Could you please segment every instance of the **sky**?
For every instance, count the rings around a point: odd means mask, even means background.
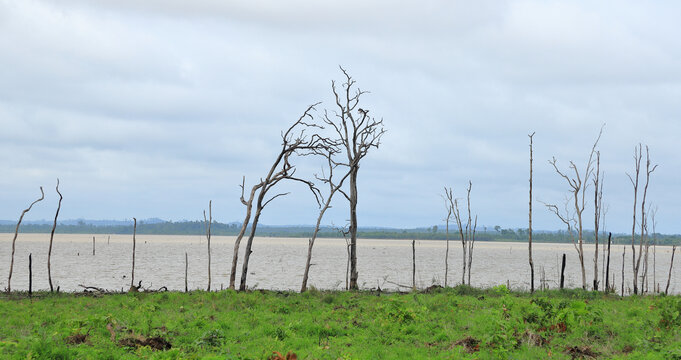
[[[660,165],[651,176],[647,203],[657,210],[657,232],[681,234],[681,197],[680,119],[681,74],[681,3],[669,1],[358,1],[274,1],[165,0],[131,1],[66,0],[58,1],[0,1],[0,219],[16,219],[44,186],[46,197],[25,219],[52,219],[57,205],[56,178],[64,197],[60,218],[198,220],[212,199],[214,219],[223,222],[242,221],[246,210],[239,200],[242,176],[248,188],[265,175],[281,146],[281,134],[311,103],[322,102],[316,115],[334,107],[330,81],[343,81],[339,66],[344,66],[366,93],[360,105],[386,124],[382,143],[363,160],[359,175],[358,225],[406,228],[444,224],[443,187],[452,187],[457,198],[464,198],[469,179],[472,183],[471,206],[481,226],[528,227],[529,134],[534,133],[534,229],[561,230],[563,225],[542,203],[563,203],[570,187],[547,162],[554,157],[564,171],[572,160],[583,173],[593,143],[605,123],[599,148],[604,179],[605,227],[612,232],[631,232],[633,192],[627,173],[632,173],[634,148],[640,143],[649,146],[652,163]],[[292,192],[267,206],[260,221],[265,224],[314,224],[318,209],[313,196],[301,185],[283,184],[281,190]],[[349,219],[347,204],[337,198],[323,223],[342,226]],[[298,175],[310,177],[322,170],[321,159],[297,159]],[[584,215],[585,228],[593,228],[592,185]]]

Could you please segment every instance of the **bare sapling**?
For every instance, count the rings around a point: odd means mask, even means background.
[[[51,274],[51,256],[53,245],[53,241],[58,219],[59,214],[63,197],[59,189],[59,180],[57,177],[56,191],[59,196],[58,206],[55,215],[53,224],[50,235],[50,239],[49,244],[47,261],[48,279],[49,284],[50,288],[50,292],[53,292],[54,290]]]
[[[588,187],[588,182],[594,171],[594,155],[596,155],[596,148],[603,132],[603,127],[601,127],[598,136],[593,145],[586,165],[584,173],[580,173],[577,166],[574,162],[570,161],[569,169],[572,171],[572,175],[566,172],[561,171],[558,167],[556,158],[554,157],[549,162],[553,167],[557,174],[563,178],[569,185],[569,193],[572,198],[575,220],[575,229],[577,233],[577,238],[576,243],[573,238],[573,243],[578,254],[582,280],[582,288],[586,290],[586,274],[584,261],[583,236],[583,215],[586,205],[586,191]],[[547,205],[551,211],[565,222],[558,213],[556,205]]]
[[[448,274],[449,264],[448,260],[449,250],[449,223],[453,214],[454,203],[453,198],[453,193],[451,188],[444,187],[445,197],[445,206],[447,213],[445,220],[446,224],[446,240],[445,263],[445,268],[444,287],[447,287],[448,283]]]
[[[334,171],[341,165],[335,160],[335,156],[341,152],[337,142],[330,139],[324,139],[324,145],[316,151],[316,155],[320,155],[324,157],[328,171],[328,175],[324,175],[324,170],[321,175],[315,175],[316,179],[322,183],[328,185],[329,191],[324,201],[322,197],[323,204],[320,209],[317,219],[315,228],[311,237],[308,242],[308,250],[301,288],[301,292],[307,291],[307,285],[311,263],[313,246],[320,230],[322,220],[325,213],[331,206],[331,202],[335,194],[340,191],[345,181],[350,175],[350,171],[345,171],[339,181],[334,178]]]
[[[645,236],[646,220],[646,204],[647,190],[649,185],[650,175],[654,172],[658,165],[651,166],[651,164],[648,145],[646,148],[646,178],[641,203],[640,212],[641,216],[640,229],[640,236],[638,254],[637,256],[636,251],[635,243],[637,220],[636,222],[639,178],[641,168],[642,152],[642,145],[640,144],[635,149],[634,155],[635,173],[634,178],[629,174],[627,174],[633,186],[634,192],[634,198],[631,249],[632,247],[633,290],[634,294],[639,294],[638,279]]]
[[[204,219],[204,224],[206,233],[207,241],[208,268],[208,280],[207,291],[211,292],[211,237],[212,215],[212,200],[209,200],[209,214],[207,219],[206,214],[206,210],[203,211]]]
[[[34,205],[44,199],[44,192],[42,186],[40,188],[41,196],[40,198],[31,203],[27,209],[23,210],[17,223],[14,236],[12,242],[12,246],[11,259],[8,278],[7,289],[6,288],[7,293],[11,292],[11,280],[12,278],[14,261],[16,240],[18,236],[18,232],[22,221],[26,213],[30,211]]]
[[[373,148],[378,148],[382,137],[385,133],[383,126],[383,120],[377,120],[369,115],[369,111],[359,107],[361,97],[368,92],[355,87],[356,81],[341,67],[345,80],[338,89],[334,80],[331,87],[335,97],[336,109],[332,115],[325,111],[324,122],[336,132],[341,147],[347,156],[347,161],[346,165],[349,169],[349,194],[342,192],[349,203],[350,217],[349,231],[351,260],[350,269],[350,289],[354,290],[358,289],[357,248],[357,231],[358,227],[357,214],[358,194],[357,179],[361,161],[369,152]]]
[[[532,254],[532,211],[533,199],[532,194],[533,186],[533,137],[536,133],[534,132],[528,136],[530,140],[530,165],[529,188],[529,213],[528,242],[528,253],[530,269],[530,290],[532,294],[534,291],[534,266]]]
[[[311,114],[317,104],[308,107],[306,111],[282,135],[282,142],[281,149],[265,178],[261,179],[260,184],[253,187],[258,193],[254,215],[244,253],[239,289],[241,291],[246,290],[249,260],[252,253],[252,244],[256,233],[259,220],[264,208],[276,198],[287,195],[288,193],[278,193],[268,198],[268,192],[283,180],[300,182],[306,185],[314,195],[318,204],[320,204],[320,192],[311,181],[300,178],[295,175],[296,170],[291,161],[291,156],[298,153],[308,153],[320,150],[325,145],[322,137],[315,133],[308,137],[305,131],[314,128],[322,128],[307,120],[314,120]],[[235,257],[239,249],[235,249]]]

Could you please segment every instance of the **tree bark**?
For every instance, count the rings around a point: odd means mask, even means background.
[[[49,284],[50,288],[50,292],[54,291],[51,274],[51,254],[53,245],[53,241],[55,230],[56,230],[57,222],[63,197],[59,190],[59,179],[57,179],[56,192],[58,193],[59,197],[58,207],[55,214],[53,225],[50,235],[50,240],[49,244],[47,261],[48,279]]]
[[[27,209],[23,210],[17,223],[14,236],[12,242],[12,246],[11,259],[8,279],[7,288],[7,293],[11,293],[11,282],[13,271],[15,248],[16,240],[18,236],[18,232],[22,221],[25,214],[29,212],[36,203],[42,201],[44,198],[44,192],[42,186],[40,188],[41,196],[40,198],[31,203]]]
[[[358,199],[357,188],[357,179],[358,167],[351,169],[350,180],[350,228],[349,226],[350,235],[350,290],[358,290],[358,280],[357,257],[357,251],[356,247],[357,243],[357,211],[356,213]]]

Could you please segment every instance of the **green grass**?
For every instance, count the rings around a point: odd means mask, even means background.
[[[681,359],[681,298],[672,296],[620,297],[576,290],[539,292],[532,295],[525,293],[511,293],[503,286],[485,290],[463,287],[435,290],[429,293],[392,294],[369,292],[322,292],[313,290],[303,294],[262,291],[239,293],[232,291],[215,292],[114,294],[96,297],[71,294],[39,294],[30,299],[24,294],[0,295],[0,359],[119,359],[123,358],[180,359],[266,359],[275,351],[283,353],[294,351],[300,359],[378,359],[431,358],[454,359],[465,358],[566,359],[585,354],[597,355],[602,358]],[[173,346],[168,350],[155,350],[148,346],[136,346],[130,339],[144,340],[156,337],[167,341]],[[114,331],[117,341],[112,341],[107,325]],[[79,335],[87,335],[82,343],[77,339]]]

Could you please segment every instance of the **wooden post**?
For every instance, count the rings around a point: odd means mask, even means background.
[[[412,261],[413,265],[412,270],[412,290],[416,290],[415,275],[416,270],[415,261],[415,240],[412,240]]]
[[[32,254],[29,254],[29,288],[28,292],[29,296],[32,296]]]
[[[188,292],[188,256],[186,251],[185,254],[185,292]]]
[[[93,236],[92,243],[92,255],[95,256],[95,236]]]
[[[563,253],[562,258],[561,272],[560,283],[560,289],[562,290],[564,287],[564,274],[566,263],[566,255],[567,254]]]
[[[609,268],[610,264],[611,244],[611,239],[612,233],[610,232],[608,236],[607,257],[606,267],[605,278],[605,292],[608,293],[610,288],[609,283]]]

